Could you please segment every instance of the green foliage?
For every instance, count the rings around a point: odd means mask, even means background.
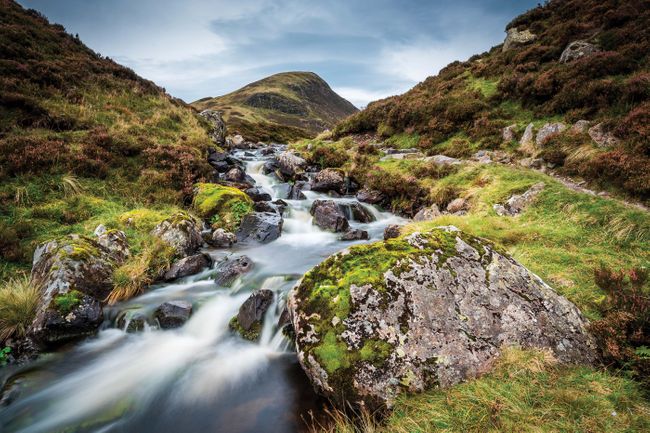
[[[259,340],[263,326],[262,322],[258,321],[254,322],[248,330],[244,329],[239,322],[236,315],[229,322],[229,329],[239,334],[243,338],[249,341],[255,342]]]
[[[242,218],[247,214],[253,211],[253,203],[249,196],[237,188],[214,184],[207,184],[203,183],[196,185],[197,194],[196,194],[192,205],[195,212],[201,217],[210,221],[217,227],[224,228],[230,231],[234,231],[238,228]]]
[[[4,347],[4,348],[0,350],[0,367],[5,366],[8,362],[8,356],[11,352],[13,350],[9,347]]]
[[[54,304],[56,309],[64,316],[68,314],[73,310],[80,304],[82,294],[78,291],[72,290],[64,294],[57,295],[54,299]]]
[[[0,343],[11,337],[15,337],[20,338],[25,336],[29,327],[34,319],[40,298],[40,293],[27,276],[20,276],[8,280],[0,285]]]

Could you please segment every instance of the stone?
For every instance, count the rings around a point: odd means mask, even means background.
[[[593,44],[583,41],[577,40],[579,41],[574,41],[569,44],[562,53],[560,59],[560,63],[567,63],[587,57],[592,55],[601,51],[599,47]]]
[[[539,147],[544,146],[549,139],[556,135],[560,134],[568,128],[564,123],[557,122],[555,123],[548,123],[543,126],[538,132],[536,138],[536,145]]]
[[[454,214],[460,212],[465,211],[468,209],[469,205],[466,199],[462,198],[456,198],[449,203],[446,208],[447,212]]]
[[[380,161],[401,160],[424,159],[425,155],[420,152],[407,152],[405,153],[398,153],[388,154],[381,158]]]
[[[126,235],[123,231],[111,229],[107,229],[102,223],[95,229],[94,233],[97,237],[96,242],[108,250],[116,264],[122,264],[130,257],[130,253],[128,241]]]
[[[596,145],[600,148],[604,148],[613,147],[619,144],[619,139],[615,137],[612,133],[606,131],[603,124],[599,123],[588,130],[589,135]]]
[[[212,264],[212,258],[207,254],[197,254],[195,255],[189,256],[174,262],[164,274],[163,279],[166,281],[170,281],[187,276],[194,275],[211,266]]]
[[[277,239],[281,236],[283,224],[283,218],[278,212],[253,212],[243,216],[239,229],[236,234],[238,242],[243,243],[253,241],[261,243],[267,243]]]
[[[520,140],[520,146],[524,148],[529,148],[533,146],[534,144],[534,127],[533,123],[529,123],[526,128]]]
[[[230,138],[230,144],[231,148],[246,149],[250,147],[246,145],[246,142],[244,138],[240,135],[236,135]]]
[[[280,153],[276,158],[276,164],[280,173],[285,176],[291,179],[303,172],[307,165],[307,162],[302,158],[298,156],[294,153],[285,151]]]
[[[144,330],[147,324],[147,317],[143,314],[139,312],[135,312],[128,310],[120,314],[117,320],[117,327],[129,333],[139,332]]]
[[[574,133],[580,134],[581,133],[585,133],[587,132],[589,128],[591,123],[589,121],[585,120],[578,120],[571,128],[571,132]]]
[[[437,217],[442,215],[437,205],[434,204],[430,206],[419,210],[413,218],[413,220],[417,222],[428,221],[432,220]]]
[[[322,229],[334,232],[345,232],[349,227],[348,221],[345,215],[338,205],[332,200],[315,200],[312,205],[310,212],[313,217],[313,224],[321,228]]]
[[[271,195],[259,187],[252,187],[254,188],[249,188],[245,190],[245,193],[255,202],[267,201],[271,201],[272,199]]]
[[[401,235],[401,226],[393,224],[394,225],[388,225],[384,230],[384,240],[387,240],[397,238]]]
[[[348,221],[351,220],[356,221],[362,223],[367,223],[374,222],[376,219],[372,212],[356,201],[350,202],[339,202],[338,205]]]
[[[252,293],[250,297],[243,303],[238,312],[237,316],[237,320],[240,326],[246,331],[250,330],[252,326],[256,323],[262,324],[264,316],[268,309],[273,304],[274,295],[272,291],[267,289],[261,289]]]
[[[543,165],[544,163],[543,159],[539,158],[524,158],[519,161],[519,165],[526,168],[540,169]]]
[[[443,155],[435,155],[430,157],[424,158],[424,160],[428,162],[432,162],[437,165],[442,166],[449,166],[460,165],[461,161],[458,159],[450,157]]]
[[[239,277],[249,272],[253,269],[254,265],[253,261],[248,256],[240,256],[233,258],[229,258],[221,262],[216,265],[216,271],[215,283],[220,286],[228,287]]]
[[[537,36],[528,30],[519,31],[517,28],[511,28],[507,30],[507,35],[502,48],[502,51],[505,52],[515,47],[525,45],[535,40]]]
[[[502,131],[502,136],[503,140],[505,143],[509,143],[515,140],[516,140],[516,132],[517,126],[518,125],[514,124],[504,128]]]
[[[224,180],[235,183],[243,183],[247,182],[247,176],[245,172],[242,168],[238,167],[234,167],[227,171],[224,176]]]
[[[356,195],[357,200],[361,202],[369,203],[374,205],[382,203],[385,199],[384,194],[378,191],[365,188],[362,188]]]
[[[309,272],[289,294],[288,306],[296,334],[295,341],[298,360],[316,390],[341,407],[362,406],[371,411],[391,407],[400,394],[422,392],[438,387],[446,388],[488,372],[504,348],[511,346],[549,350],[560,364],[594,364],[598,362],[597,347],[588,330],[588,323],[576,306],[558,294],[533,273],[487,241],[464,233],[453,227],[441,227],[425,233],[415,233],[393,240],[389,252],[384,243],[353,246],[329,258]]]
[[[338,240],[344,241],[367,240],[369,239],[369,235],[367,231],[359,229],[350,229],[344,233]]]
[[[342,194],[345,193],[345,177],[339,170],[327,168],[317,173],[311,185],[311,190],[319,192],[324,192],[335,191]]]
[[[186,301],[180,300],[175,301],[171,301],[163,303],[155,310],[154,315],[162,329],[171,329],[181,327],[190,317],[192,313],[192,304]]]
[[[158,224],[152,231],[152,235],[160,239],[175,249],[178,256],[182,258],[193,254],[203,245],[203,239],[201,235],[201,228],[198,222],[191,216],[185,212],[180,212]]]
[[[229,248],[233,246],[237,241],[237,237],[236,235],[221,228],[215,230],[212,234],[210,243],[214,246],[220,248]]]
[[[199,113],[199,115],[207,120],[210,125],[209,135],[213,142],[218,145],[221,146],[225,144],[226,129],[226,125],[221,115],[218,111],[212,110],[205,110]]]
[[[516,194],[510,197],[504,205],[496,204],[493,207],[496,213],[501,216],[514,216],[518,215],[527,207],[532,203],[543,190],[546,183],[540,182],[530,187],[527,191],[522,194]]]

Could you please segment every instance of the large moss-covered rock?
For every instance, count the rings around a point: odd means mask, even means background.
[[[329,258],[306,274],[290,294],[289,307],[296,334],[296,345],[301,365],[314,385],[322,394],[342,404],[361,404],[375,408],[389,406],[401,391],[418,392],[437,386],[447,387],[487,371],[503,346],[513,345],[550,349],[560,362],[590,363],[596,360],[593,340],[586,330],[586,322],[573,304],[557,294],[534,274],[486,241],[464,234],[451,226],[371,244],[353,247]]]
[[[186,212],[178,212],[157,225],[153,230],[151,234],[175,249],[177,257],[183,258],[193,254],[203,245],[203,239],[201,233],[201,227],[197,220]]]
[[[205,183],[200,183],[195,186],[195,196],[193,202],[193,208],[197,215],[211,223],[216,228],[223,228],[229,231],[233,232],[237,230],[243,217],[253,211],[253,201],[249,196],[239,189],[222,185]]]

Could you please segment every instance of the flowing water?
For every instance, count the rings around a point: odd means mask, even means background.
[[[240,278],[230,288],[218,287],[213,280],[213,270],[167,284],[157,285],[143,295],[105,310],[106,324],[98,335],[13,371],[4,368],[5,393],[0,410],[0,431],[29,433],[52,432],[123,432],[136,433],[223,432],[231,433],[302,432],[311,411],[317,413],[322,405],[300,368],[288,341],[276,326],[288,292],[304,273],[333,253],[357,242],[341,242],[336,234],[323,231],[312,224],[309,210],[314,199],[331,197],[306,190],[307,200],[287,200],[282,237],[268,244],[239,246],[229,250],[205,249],[217,261],[229,255],[247,255],[255,262],[254,270]],[[128,333],[116,326],[118,314],[140,313],[150,316],[158,305],[168,300],[187,300],[193,303],[195,313],[183,327],[165,331],[148,326],[143,332]],[[259,343],[244,341],[229,331],[228,323],[251,292],[259,288],[267,288],[275,292],[275,302],[266,315]],[[247,161],[247,171],[257,184],[277,199],[280,188],[277,180],[260,172],[266,159],[260,153],[236,155]],[[380,238],[386,225],[401,223],[400,218],[365,205],[378,220],[367,225],[350,221],[352,227],[368,230],[372,241]],[[346,197],[334,199],[342,202],[354,200]]]

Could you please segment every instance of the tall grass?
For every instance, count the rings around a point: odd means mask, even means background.
[[[0,341],[4,341],[12,337],[20,338],[26,335],[28,329],[34,318],[40,297],[40,293],[27,276],[12,278],[0,287]]]

